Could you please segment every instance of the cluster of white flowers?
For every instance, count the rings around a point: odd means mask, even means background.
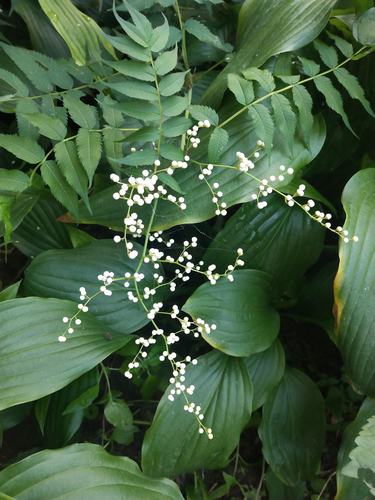
[[[82,321],[78,316],[80,312],[87,312],[88,308],[87,303],[91,300],[88,296],[85,287],[80,287],[79,292],[80,300],[86,301],[78,304],[78,311],[71,317],[64,316],[62,319],[62,323],[67,324],[65,331],[58,337],[58,341],[62,343],[67,341],[67,334],[73,334],[75,330],[74,329],[73,325],[77,326],[81,325]]]
[[[213,435],[212,429],[204,425],[204,415],[200,406],[188,399],[193,395],[195,387],[186,381],[186,369],[189,364],[196,365],[197,360],[187,356],[182,360],[178,360],[178,355],[173,348],[185,334],[195,337],[210,335],[218,326],[214,323],[208,323],[202,318],[193,319],[187,316],[182,316],[178,304],[166,307],[159,299],[158,292],[160,288],[167,287],[170,293],[175,292],[178,282],[188,282],[193,272],[199,274],[214,286],[222,277],[234,282],[233,270],[245,264],[242,258],[243,250],[239,247],[234,263],[229,265],[223,273],[219,273],[214,263],[208,265],[201,260],[194,262],[194,250],[198,245],[198,239],[193,237],[184,241],[182,250],[176,255],[172,255],[176,241],[172,238],[166,239],[162,231],[148,232],[136,208],[146,205],[151,205],[160,198],[176,205],[182,210],[187,209],[184,197],[169,193],[161,174],[171,176],[178,170],[188,168],[191,160],[187,153],[190,147],[197,148],[201,141],[197,136],[200,128],[209,128],[212,124],[207,120],[202,120],[186,132],[189,140],[183,160],[163,161],[164,165],[157,159],[149,169],[143,169],[140,176],[130,175],[124,181],[114,172],[109,178],[120,187],[113,195],[113,199],[126,201],[127,212],[124,218],[124,235],[116,234],[113,238],[115,243],[124,243],[127,254],[130,259],[140,258],[134,272],[125,272],[123,276],[117,276],[111,271],[105,271],[97,277],[100,283],[99,290],[89,297],[84,287],[79,290],[81,303],[78,304],[78,311],[70,318],[64,317],[63,322],[67,324],[66,332],[57,338],[61,342],[65,342],[68,334],[72,334],[74,329],[73,325],[81,325],[81,320],[77,315],[88,311],[88,303],[100,294],[112,296],[112,286],[120,281],[127,290],[126,296],[129,301],[142,307],[151,323],[150,335],[138,337],[135,342],[138,347],[137,353],[129,363],[124,375],[131,380],[134,371],[142,366],[142,361],[148,357],[150,350],[160,340],[163,345],[163,350],[159,356],[159,360],[168,362],[172,368],[171,384],[167,397],[169,401],[174,401],[176,397],[182,395],[185,401],[184,410],[194,415],[198,423],[198,431],[212,439]],[[299,198],[305,198],[306,185],[300,184],[294,194],[285,194],[276,188],[276,184],[282,183],[295,173],[293,168],[282,165],[266,178],[260,179],[253,175],[256,161],[265,145],[263,141],[257,141],[255,150],[248,156],[239,151],[236,155],[237,161],[235,165],[230,166],[192,161],[194,165],[199,167],[198,178],[206,184],[210,191],[216,215],[227,216],[227,204],[223,199],[225,194],[217,180],[211,181],[217,168],[227,168],[250,177],[258,183],[258,192],[253,194],[252,198],[260,210],[267,206],[266,197],[275,192],[282,196],[289,207],[296,205],[305,211],[307,215],[328,229],[340,235],[346,243],[350,240],[348,232],[341,227],[332,228],[331,221],[333,215],[314,209],[316,203],[311,199],[300,203]],[[168,316],[179,325],[174,331],[166,332],[156,322],[161,316]],[[141,256],[130,238],[142,238],[145,234],[145,241]],[[165,278],[162,268],[171,265],[175,268],[171,278]],[[353,236],[352,241],[358,241],[357,237]]]
[[[190,129],[187,130],[187,134],[190,138],[190,142],[193,148],[197,148],[198,147],[200,143],[200,139],[196,137],[200,128],[209,128],[211,125],[210,121],[206,119],[207,120],[199,121],[197,125],[195,125]]]

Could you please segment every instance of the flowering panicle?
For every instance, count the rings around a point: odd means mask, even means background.
[[[182,249],[177,256],[170,255],[169,251],[175,244],[175,240],[170,237],[166,239],[162,231],[150,232],[151,224],[148,229],[137,211],[138,207],[151,206],[159,199],[175,204],[181,211],[187,208],[184,197],[171,194],[163,181],[165,175],[172,177],[178,169],[197,168],[198,179],[206,184],[210,192],[216,215],[227,216],[227,203],[219,182],[211,180],[216,169],[230,169],[247,176],[258,183],[258,192],[251,195],[260,210],[267,207],[267,197],[274,192],[283,197],[289,207],[298,206],[311,218],[342,238],[345,243],[351,241],[348,232],[339,226],[335,228],[331,224],[332,215],[315,209],[315,202],[311,199],[299,201],[305,197],[306,185],[300,184],[293,194],[286,194],[276,188],[276,184],[288,182],[288,178],[294,174],[294,169],[281,165],[266,178],[260,179],[253,174],[256,169],[256,163],[264,146],[263,141],[258,141],[254,151],[248,156],[241,152],[237,152],[235,165],[225,165],[200,162],[189,158],[188,152],[190,148],[196,149],[200,143],[198,133],[201,128],[209,128],[212,124],[204,119],[187,131],[188,143],[183,160],[168,161],[156,159],[151,168],[144,168],[138,176],[132,174],[122,181],[118,174],[112,173],[110,178],[118,186],[113,195],[114,200],[122,200],[126,202],[126,210],[123,234],[116,234],[113,238],[115,243],[123,242],[129,259],[139,259],[134,273],[127,272],[122,276],[117,276],[111,271],[105,271],[98,276],[99,289],[90,297],[83,286],[79,291],[81,301],[78,305],[78,311],[70,318],[64,316],[63,321],[66,325],[66,330],[57,338],[61,342],[65,342],[68,334],[74,333],[74,327],[82,324],[78,314],[87,312],[89,302],[99,295],[112,296],[112,286],[117,283],[127,289],[126,298],[133,303],[137,303],[142,307],[151,323],[150,334],[146,337],[139,337],[135,340],[138,350],[125,371],[125,377],[132,379],[134,370],[140,368],[150,349],[158,342],[162,342],[163,350],[158,358],[161,362],[166,361],[170,364],[172,373],[169,392],[167,396],[168,400],[174,401],[176,396],[182,395],[185,400],[184,410],[193,415],[198,423],[199,434],[207,434],[209,440],[213,438],[212,429],[204,425],[204,414],[200,406],[189,399],[194,393],[195,387],[185,379],[186,369],[189,364],[196,365],[198,361],[187,356],[180,361],[174,347],[186,334],[196,338],[202,335],[208,335],[218,327],[215,323],[210,324],[205,322],[204,318],[192,318],[182,315],[177,304],[167,307],[158,297],[159,289],[166,288],[171,293],[175,292],[179,282],[188,282],[194,273],[205,278],[212,286],[225,277],[230,283],[234,281],[233,270],[244,265],[242,258],[243,250],[239,248],[234,262],[222,273],[218,272],[214,263],[208,265],[201,260],[194,262],[193,254],[199,240],[195,237],[183,242]],[[176,323],[175,331],[167,332],[156,323],[162,315],[167,316]],[[131,239],[146,237],[141,256]],[[152,284],[142,285],[145,278],[144,268],[151,268]],[[171,278],[167,279],[161,269],[170,266],[175,267]],[[358,241],[358,237],[352,236],[352,241]]]

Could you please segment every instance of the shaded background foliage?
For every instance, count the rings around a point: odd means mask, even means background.
[[[374,494],[374,456],[366,461],[366,444],[375,438],[370,418],[374,416],[374,341],[373,273],[375,202],[374,150],[375,64],[373,55],[375,12],[372,0],[319,1],[248,0],[244,2],[144,0],[117,3],[117,18],[109,1],[17,1],[1,2],[0,97],[0,223],[2,242],[0,309],[0,419],[2,434],[0,493],[12,498],[101,497],[214,499],[219,498],[312,498],[365,499]],[[124,206],[113,200],[109,172],[124,173],[154,162],[154,151],[146,145],[161,138],[153,77],[139,32],[127,39],[120,26],[132,13],[146,32],[149,27],[130,7],[146,14],[153,27],[171,25],[165,41],[162,27],[152,41],[165,113],[160,153],[163,162],[181,158],[180,141],[193,120],[210,119],[213,132],[204,137],[194,159],[232,165],[237,150],[250,154],[258,138],[266,141],[265,153],[257,163],[256,174],[261,180],[281,164],[294,168],[293,178],[275,183],[280,192],[293,194],[301,181],[306,185],[306,195],[359,238],[358,243],[338,244],[336,236],[273,193],[265,211],[249,201],[259,187],[253,179],[236,176],[230,170],[216,174],[228,205],[228,217],[216,216],[208,188],[190,168],[162,181],[175,192],[183,191],[188,207],[183,213],[167,202],[159,205],[152,228],[167,230],[179,247],[186,238],[199,234],[195,258],[215,263],[221,272],[234,260],[238,246],[244,248],[244,269],[236,272],[234,285],[223,282],[212,288],[195,278],[164,301],[181,306],[188,314],[218,320],[218,330],[197,343],[184,338],[177,350],[200,358],[187,372],[216,436],[211,443],[198,434],[180,401],[168,402],[169,369],[158,360],[162,349],[156,345],[130,383],[122,375],[135,353],[134,336],[147,335],[149,321],[141,308],[118,293],[111,300],[99,295],[81,329],[66,345],[57,343],[62,317],[76,310],[77,289],[84,285],[92,294],[102,266],[123,273],[136,267],[112,242],[113,231],[123,229]],[[144,151],[128,152],[131,145],[146,146]],[[291,92],[278,91],[290,84]]]

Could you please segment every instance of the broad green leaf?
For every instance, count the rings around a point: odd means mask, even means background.
[[[156,142],[159,137],[159,128],[155,126],[147,126],[133,132],[126,136],[126,142],[131,143],[138,142],[138,141],[143,143],[146,142]]]
[[[152,27],[148,20],[143,16],[148,24],[148,28],[145,33],[141,27],[141,29],[136,26],[130,22],[125,20],[118,16],[115,9],[114,10],[115,16],[117,20],[128,37],[134,42],[143,48],[148,48],[152,32]]]
[[[177,73],[172,73],[168,75],[163,77],[160,82],[159,85],[160,92],[162,96],[170,96],[175,94],[181,90],[184,84],[186,72],[179,72]]]
[[[124,138],[124,133],[121,131],[109,128],[105,128],[103,132],[103,141],[104,151],[106,158],[111,166],[116,166],[116,161],[123,157],[123,146],[122,142]],[[91,205],[91,197],[90,199],[90,207]]]
[[[218,36],[211,32],[209,28],[199,21],[190,17],[185,23],[185,29],[188,33],[192,35],[202,42],[209,44],[221,50],[228,52],[232,51],[233,47],[228,43],[224,43]]]
[[[292,153],[293,148],[294,136],[296,128],[296,117],[294,112],[292,109],[288,99],[283,95],[279,94],[275,94],[271,96],[271,102],[274,113],[275,125],[285,138],[286,140],[289,151]]]
[[[164,76],[175,68],[177,64],[177,60],[178,54],[177,45],[171,51],[167,51],[158,56],[154,63],[156,72],[160,76]]]
[[[137,151],[130,154],[119,160],[120,163],[125,165],[132,166],[137,166],[152,165],[154,161],[158,158],[157,152],[153,150],[149,149],[150,150]]]
[[[288,486],[279,479],[272,471],[269,467],[265,475],[265,479],[267,490],[268,496],[268,500],[304,500],[305,496],[306,485],[305,482],[299,482],[294,486]]]
[[[338,91],[333,85],[331,81],[328,77],[324,76],[320,76],[314,80],[315,85],[319,91],[323,94],[329,107],[338,114],[340,115],[344,123],[351,132],[356,135],[352,128],[350,124],[346,113],[343,106],[343,101],[341,95]]]
[[[333,72],[340,83],[347,91],[352,99],[357,99],[361,103],[364,108],[371,116],[375,117],[375,114],[371,108],[371,106],[365,95],[364,91],[356,77],[350,73],[348,71],[346,68],[339,68]]]
[[[375,484],[374,480],[375,474],[375,450],[374,446],[375,436],[375,415],[372,415],[364,425],[355,439],[356,447],[349,453],[350,462],[343,467],[342,472],[345,475],[353,478],[362,480],[369,489],[372,495],[375,495]]]
[[[166,46],[169,39],[170,32],[169,25],[167,20],[164,15],[164,20],[163,24],[154,29],[150,41],[150,47],[152,51],[157,53],[163,50]]]
[[[153,71],[151,65],[136,61],[128,60],[125,59],[120,61],[105,61],[107,64],[123,75],[145,81],[154,82],[154,76]],[[156,66],[157,61],[156,59],[155,64]]]
[[[178,193],[182,194],[186,193],[183,191],[181,187],[176,180],[165,172],[162,172],[158,174],[158,176],[159,180],[164,184],[168,186]]]
[[[249,105],[254,99],[254,94],[253,87],[252,83],[242,78],[235,74],[228,74],[228,88],[232,91],[235,96],[237,101],[241,104],[245,106]]]
[[[94,387],[94,392],[87,402],[92,402],[98,394],[99,390],[97,368],[94,368],[75,380],[65,387],[51,395],[38,401],[37,405],[48,397],[48,403],[40,421],[39,422],[42,426],[41,431],[43,435],[43,442],[45,447],[52,448],[56,448],[61,447],[67,444],[78,430],[83,421],[85,405],[77,404],[77,400],[89,391]],[[70,405],[70,411],[66,411]]]
[[[324,401],[317,387],[305,374],[295,369],[287,369],[281,382],[273,391],[264,404],[261,424],[259,428],[259,433],[263,446],[263,455],[275,474],[286,484],[292,486],[303,480],[312,478],[317,471],[325,440],[325,424]]]
[[[375,279],[375,269],[372,263],[375,232],[375,169],[370,168],[360,171],[352,177],[346,185],[342,196],[342,200],[346,215],[344,230],[348,232],[348,243],[341,242],[339,251],[340,263],[335,282],[336,342],[343,357],[345,369],[354,387],[360,391],[370,396],[375,396],[375,368],[373,360],[373,355],[375,351],[375,339],[373,332],[375,317],[375,310],[372,306],[373,302],[372,297],[373,284]],[[353,236],[357,236],[358,242],[350,240]]]
[[[249,68],[241,72],[245,79],[257,81],[262,88],[268,93],[273,91],[275,88],[275,84],[274,79],[270,71],[266,70],[261,70],[257,68]]]
[[[210,325],[215,324],[217,328],[209,333],[201,333],[204,339],[215,348],[233,356],[245,357],[265,350],[273,343],[279,332],[280,319],[278,312],[272,307],[273,292],[271,276],[265,272],[254,270],[233,271],[234,283],[232,283],[225,278],[220,279],[215,286],[208,283],[203,284],[194,292],[183,306],[183,310],[189,314],[195,319],[200,318]]]
[[[372,7],[357,17],[354,22],[353,27],[353,34],[355,38],[359,42],[364,45],[375,45],[375,7]]]
[[[62,388],[95,366],[108,355],[125,345],[128,339],[121,334],[111,333],[89,313],[85,313],[85,319],[66,343],[59,342],[58,337],[63,334],[66,326],[62,321],[63,316],[73,316],[77,310],[76,304],[68,301],[33,297],[31,298],[20,298],[0,303],[0,321],[2,326],[0,334],[2,346],[0,358],[0,367],[2,375],[0,382],[0,409],[6,408],[43,397]]]
[[[17,195],[16,200],[12,195],[9,204],[0,202],[0,235],[3,236],[6,242],[10,242],[11,236],[11,232],[15,230],[21,223],[25,217],[30,211],[38,200],[41,192],[34,190],[33,188],[29,188]],[[7,239],[8,235],[10,239]]]
[[[333,305],[333,284],[338,265],[336,261],[332,261],[325,264],[321,269],[314,269],[314,272],[308,274],[299,294],[296,306],[287,313],[293,317],[300,321],[306,321],[321,326],[331,336],[333,335],[334,325],[334,319],[332,311]]]
[[[355,440],[361,429],[366,423],[369,418],[375,416],[375,403],[373,399],[367,398],[362,404],[354,421],[349,424],[345,430],[338,455],[337,474],[337,491],[336,500],[359,500],[357,499],[369,500],[374,497],[370,494],[366,485],[360,480],[343,475],[343,470],[350,460],[349,455],[355,446]]]
[[[285,366],[285,357],[283,348],[280,342],[277,340],[267,349],[259,353],[244,358],[244,363],[249,373],[250,378],[253,384],[254,391],[253,402],[253,411],[254,411],[261,407],[266,401],[271,391],[280,381],[284,374]]]
[[[65,497],[74,500],[84,500],[126,498],[134,500],[183,500],[183,496],[174,482],[164,479],[152,479],[144,475],[135,462],[126,457],[112,456],[101,447],[93,444],[75,444],[59,450],[47,450],[31,455],[23,460],[4,469],[0,474],[0,489],[3,494],[23,500],[52,500]]]
[[[212,194],[206,184],[198,179],[199,168],[191,164],[190,168],[176,172],[174,176],[180,186],[190,186],[185,196],[187,208],[183,211],[168,202],[160,200],[153,227],[154,230],[162,230],[181,224],[190,224],[209,219],[215,216],[216,205],[212,201]],[[255,174],[260,179],[273,175],[278,176],[280,173],[279,166],[283,164],[294,168],[296,175],[300,169],[311,161],[319,153],[325,138],[325,129],[324,124],[318,116],[314,121],[314,126],[309,135],[308,147],[299,138],[295,138],[293,159],[286,155],[284,144],[275,133],[274,145],[271,149],[269,157],[265,156],[257,160]],[[223,193],[223,201],[227,203],[227,207],[252,200],[252,195],[258,192],[258,183],[245,174],[227,169],[215,168],[213,173],[210,177],[210,183],[218,182]],[[123,219],[126,206],[124,202],[112,200],[113,189],[109,188],[89,198],[93,213],[92,215],[82,206],[80,222],[95,224],[103,224],[119,230],[123,228]],[[258,137],[255,132],[252,120],[245,114],[225,126],[229,136],[229,141],[227,149],[221,160],[221,164],[232,165],[237,161],[236,152],[240,150],[246,154],[251,154]],[[181,148],[174,146],[172,154],[181,154],[180,158],[164,156],[162,147],[161,155],[169,159],[183,159]],[[286,183],[287,179],[282,182],[276,181],[273,186],[277,187]],[[150,214],[144,212],[141,217],[146,221]],[[198,153],[206,151],[203,144]],[[201,154],[202,161],[206,160],[205,153]]]
[[[139,61],[146,62],[150,62],[150,57],[149,50],[139,45],[135,42],[129,38],[125,36],[114,36],[106,35],[106,38],[112,46],[121,52]]]
[[[315,61],[299,56],[298,59],[301,65],[303,73],[311,77],[317,75],[320,71],[320,67]]]
[[[47,93],[53,91],[53,86],[45,65],[39,63],[36,52],[12,45],[1,43],[1,47],[12,61],[39,91]],[[44,56],[40,54],[40,56]]]
[[[96,107],[83,103],[76,92],[69,92],[65,94],[63,99],[64,105],[67,109],[72,119],[75,123],[81,127],[86,128],[95,128],[97,121],[97,112]]]
[[[33,125],[27,118],[24,114],[31,113],[38,113],[40,109],[33,100],[20,100],[16,102],[15,113],[16,118],[17,122],[17,126],[19,135],[37,141],[40,135],[38,128]],[[48,113],[52,113],[51,109]]]
[[[2,68],[0,68],[0,81],[4,81],[6,83],[16,91],[16,95],[27,97],[29,93],[29,90],[27,86],[21,79],[12,73]]]
[[[21,280],[5,288],[0,291],[0,302],[2,302],[8,300],[15,299],[17,295],[21,282]]]
[[[330,38],[334,41],[337,47],[340,51],[346,58],[350,58],[353,54],[354,50],[352,44],[350,43],[346,40],[345,39],[331,33],[327,33]]]
[[[114,57],[114,52],[97,23],[90,17],[82,12],[69,0],[62,0],[52,3],[48,0],[39,0],[39,4],[53,25],[56,30],[62,37],[68,46],[75,63],[79,66],[83,66],[89,62],[96,62],[101,60],[101,45]]]
[[[126,33],[135,41],[141,45],[145,47],[149,46],[153,31],[152,26],[149,20],[141,13],[124,0],[124,4],[126,7],[131,17],[133,24],[123,20],[120,16],[118,16],[115,8],[113,9],[116,18]]]
[[[78,213],[78,201],[77,194],[69,184],[54,161],[45,161],[41,168],[41,175],[44,182],[50,188],[52,195],[76,217]]]
[[[88,233],[82,230],[81,230],[74,226],[69,224],[66,224],[70,239],[73,248],[76,248],[84,246],[95,241],[95,238]]]
[[[272,56],[280,53],[293,51],[307,44],[316,38],[327,22],[329,13],[336,2],[332,0],[281,0],[245,0],[240,9],[237,36],[237,50],[236,54],[210,86],[203,98],[203,103],[208,105],[215,106],[220,102],[226,87],[226,81],[228,73],[238,73],[247,67],[260,67]]]
[[[215,110],[207,106],[195,105],[191,105],[189,109],[191,115],[194,119],[198,121],[201,120],[203,121],[207,119],[210,121],[211,125],[213,125],[217,126],[219,122],[219,119],[217,114]]]
[[[184,134],[189,128],[192,124],[191,120],[185,117],[181,116],[179,117],[174,117],[164,122],[162,128],[164,137],[178,137]]]
[[[160,150],[160,154],[162,157],[171,161],[175,160],[180,161],[182,161],[184,156],[182,151],[180,147],[174,144],[169,143],[165,142],[162,142],[161,145]]]
[[[76,140],[78,156],[86,172],[90,185],[91,185],[95,172],[100,160],[102,151],[101,140],[101,136],[100,132],[82,128],[80,128],[78,132]]]
[[[137,102],[133,101],[117,103],[115,105],[117,109],[126,115],[138,119],[142,120],[146,122],[151,121],[160,121],[160,113],[158,108],[154,104],[144,101],[146,102],[141,101]]]
[[[34,257],[43,251],[55,248],[71,248],[72,246],[66,225],[56,219],[63,214],[64,210],[51,196],[42,196],[32,209],[26,216],[13,234],[13,243],[21,252],[30,257]]]
[[[11,170],[3,168],[0,168],[0,193],[4,191],[9,192],[15,193],[19,193],[23,191],[29,187],[30,183],[29,178],[26,174],[19,170]]]
[[[55,58],[65,58],[69,57],[69,50],[63,39],[61,37],[56,31],[44,13],[40,8],[36,8],[26,0],[18,0],[14,5],[13,10],[21,16],[27,26],[30,37],[32,47],[41,52]]]
[[[310,94],[303,85],[295,85],[292,90],[293,99],[294,103],[298,110],[299,114],[299,126],[302,130],[304,135],[306,141],[313,125],[314,118],[312,112],[313,102],[312,98]]]
[[[128,406],[125,402],[120,400],[118,401],[110,400],[105,407],[104,412],[105,417],[107,421],[117,428],[123,430],[127,430],[128,426],[133,424],[133,416]]]
[[[16,135],[12,135],[0,134],[0,148],[3,148],[18,158],[28,163],[34,164],[38,163],[42,161],[44,157],[44,151],[40,145],[35,141],[29,138],[25,137],[21,137]]]
[[[226,466],[230,455],[238,443],[241,431],[250,418],[252,409],[252,383],[241,360],[230,357],[218,352],[211,352],[200,357],[196,366],[190,365],[186,370],[186,385],[194,384],[195,388],[191,401],[200,406],[205,417],[203,422],[206,427],[212,427],[213,439],[209,440],[206,435],[198,434],[198,425],[193,415],[183,409],[187,402],[182,395],[176,396],[173,402],[167,400],[171,385],[166,391],[158,406],[153,422],[145,436],[142,449],[142,467],[146,474],[152,477],[173,477],[183,473],[203,468],[208,469],[222,468]]]
[[[89,210],[88,191],[88,178],[84,168],[79,158],[76,145],[73,141],[69,141],[65,142],[56,143],[55,150],[55,156],[59,167],[62,173],[70,185],[79,196],[84,200],[85,204]]]
[[[64,411],[63,414],[66,415],[79,409],[84,409],[89,408],[91,404],[97,397],[99,393],[99,383],[100,379],[99,374],[97,368],[85,373],[82,377],[81,377],[74,382],[79,382],[79,390],[76,391],[78,395],[69,402]]]
[[[249,115],[254,123],[254,127],[257,137],[262,140],[265,144],[266,150],[270,150],[273,144],[274,128],[274,123],[272,118],[270,112],[267,107],[262,104],[255,104],[249,108]]]
[[[62,140],[65,138],[67,130],[65,124],[58,118],[54,117],[41,113],[31,113],[22,115],[35,126],[39,129],[41,135],[43,135],[53,140]]]
[[[179,115],[187,109],[188,105],[188,101],[187,96],[179,96],[173,95],[175,96],[166,97],[161,99],[163,111],[163,114],[168,117],[171,117]]]
[[[107,270],[113,271],[117,277],[123,276],[125,272],[134,272],[137,266],[137,262],[127,258],[123,245],[117,245],[111,240],[99,240],[79,248],[64,250],[52,250],[42,253],[34,259],[27,269],[24,282],[24,290],[26,294],[68,299],[79,302],[79,288],[84,286],[90,296],[99,290],[102,283],[98,281],[97,276]],[[112,330],[127,334],[132,333],[147,324],[148,320],[141,305],[127,300],[128,289],[134,291],[134,285],[132,281],[129,288],[124,288],[122,280],[113,286],[113,295],[109,297],[100,294],[90,302],[90,310],[95,316]],[[141,270],[146,275],[142,285],[149,286],[153,283],[152,270],[146,267]],[[136,250],[140,251],[140,247],[135,245]],[[82,323],[86,320],[83,316]]]
[[[128,79],[118,83],[107,83],[106,85],[113,90],[129,97],[136,99],[154,101],[158,101],[158,95],[155,87],[147,83],[133,79],[133,80]]]
[[[208,161],[212,163],[217,163],[225,151],[229,140],[229,136],[226,130],[222,128],[216,128],[211,135],[209,140],[208,149]]]
[[[338,56],[336,51],[334,47],[326,44],[320,40],[316,40],[315,39],[314,44],[315,49],[319,52],[320,57],[324,64],[330,68],[335,68],[338,64]]]
[[[30,410],[30,406],[29,402],[24,404],[18,405],[14,407],[3,410],[0,413],[0,426],[2,431],[7,430],[17,425],[24,420],[27,416]]]

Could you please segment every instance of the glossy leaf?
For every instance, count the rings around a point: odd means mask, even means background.
[[[361,44],[366,45],[375,45],[375,7],[372,7],[358,16],[353,25],[353,35]]]
[[[30,185],[29,178],[26,174],[21,171],[17,170],[9,170],[4,168],[0,168],[0,192],[4,191],[16,193],[19,193],[25,190]]]
[[[185,72],[181,72],[177,73],[172,73],[168,75],[163,77],[160,82],[159,85],[160,92],[162,96],[170,96],[175,94],[180,91],[184,83],[185,77]]]
[[[237,73],[247,67],[260,67],[273,55],[294,50],[306,45],[315,38],[324,27],[328,19],[328,15],[336,0],[305,0],[301,2],[297,0],[277,0],[270,2],[266,0],[246,0],[243,4],[240,11],[237,35],[237,53],[214,81],[204,95],[203,102],[208,105],[217,106],[221,99],[226,87],[226,78],[229,73]]]
[[[212,163],[217,163],[220,159],[220,158],[224,153],[229,140],[228,134],[226,130],[222,128],[216,128],[211,135],[208,146],[208,161]]]
[[[204,435],[198,434],[198,425],[193,415],[183,410],[186,401],[182,395],[176,397],[174,402],[168,400],[168,388],[159,404],[153,422],[144,439],[142,451],[142,467],[146,474],[155,477],[165,476],[172,477],[202,468],[208,469],[221,468],[227,464],[230,455],[238,442],[241,431],[250,418],[252,405],[252,385],[246,369],[243,365],[242,361],[217,352],[212,352],[198,358],[197,366],[192,365],[186,369],[186,383],[195,385],[193,400],[200,405],[205,416],[204,422],[207,427],[212,427],[214,437],[211,441]]]
[[[356,500],[360,498],[364,500],[369,500],[374,497],[369,492],[369,490],[365,484],[360,480],[343,474],[343,470],[350,460],[349,455],[355,447],[355,440],[360,431],[370,417],[375,416],[375,402],[373,399],[367,398],[362,404],[355,419],[349,424],[345,430],[338,455],[337,476],[337,491],[336,500]]]
[[[253,403],[253,412],[262,406],[263,406],[272,390],[280,381],[284,374],[285,366],[285,357],[283,348],[280,342],[277,340],[267,349],[259,353],[250,356],[244,359],[244,363],[249,373],[250,378],[252,381],[254,390]]]
[[[0,134],[0,148],[3,148],[18,158],[28,163],[34,164],[38,163],[42,161],[44,157],[44,151],[38,143],[30,138],[13,135]]]
[[[31,113],[22,115],[33,125],[39,129],[40,134],[54,140],[64,140],[66,133],[66,127],[64,123],[58,118],[54,117],[41,113]]]
[[[64,100],[64,105],[67,109],[72,119],[75,123],[81,127],[90,129],[95,127],[97,119],[97,113],[95,108],[81,101],[78,94],[75,92],[69,92],[64,95],[63,102]]]
[[[58,450],[47,450],[32,455],[15,464],[11,465],[0,473],[0,486],[1,492],[9,497],[16,497],[22,500],[52,500],[63,497],[69,498],[73,500],[90,500],[102,498],[127,498],[137,500],[148,498],[155,500],[182,500],[183,498],[176,484],[166,479],[156,480],[145,476],[135,462],[126,457],[112,456],[101,447],[93,444],[77,444]]]
[[[18,281],[5,288],[0,291],[0,302],[13,299],[16,298],[21,282],[22,281]]]
[[[84,374],[59,391],[49,396],[46,396],[49,400],[43,415],[43,420],[38,422],[42,425],[43,443],[46,448],[57,448],[66,445],[71,439],[81,426],[83,419],[85,406],[77,404],[77,400],[94,387],[94,393],[85,401],[91,403],[98,394],[99,390],[97,369],[93,369]],[[37,405],[45,399],[37,401]],[[70,411],[65,411],[69,408]]]
[[[123,401],[116,401],[110,400],[105,407],[104,412],[107,421],[111,423],[115,427],[122,430],[127,430],[128,426],[132,425],[133,421],[133,417],[131,412],[127,404]]]
[[[117,245],[111,240],[99,240],[79,248],[68,250],[53,250],[45,252],[36,257],[26,271],[24,283],[24,289],[27,294],[79,301],[79,288],[82,286],[86,288],[88,295],[92,295],[99,290],[101,284],[96,277],[100,274],[109,269],[114,272],[116,276],[123,276],[126,271],[133,273],[137,266],[137,262],[128,259],[122,245]],[[130,302],[127,298],[128,290],[134,290],[133,282],[129,288],[125,288],[120,280],[113,288],[113,294],[110,298],[100,294],[90,302],[90,311],[107,326],[116,331],[127,334],[135,331],[147,324],[148,320],[141,305]],[[152,269],[144,268],[145,280],[141,283],[146,286],[153,282]]]
[[[88,187],[88,178],[86,173],[79,158],[76,145],[71,141],[67,142],[61,142],[56,144],[55,149],[55,154],[58,165],[65,178],[74,190],[84,201],[87,207],[89,208],[88,193],[87,195]]]
[[[216,329],[208,333],[201,333],[205,340],[215,348],[233,356],[245,357],[265,350],[272,344],[279,332],[279,313],[270,305],[273,297],[272,280],[270,275],[261,271],[251,270],[233,271],[234,283],[229,282],[226,278],[222,278],[214,286],[209,283],[202,285],[192,294],[183,307],[184,311],[190,314],[194,319],[201,318],[207,323],[216,325]]]
[[[259,433],[263,446],[263,455],[275,474],[286,484],[292,486],[303,480],[312,478],[317,471],[321,454],[323,450],[325,439],[325,424],[324,401],[317,387],[308,377],[298,370],[294,369],[287,369],[283,378],[280,383],[266,401],[263,409],[262,420],[259,429]]]
[[[90,313],[86,313],[81,325],[65,344],[58,342],[58,336],[62,334],[65,328],[62,316],[73,316],[77,310],[76,304],[68,301],[32,297],[34,298],[20,298],[0,303],[0,321],[2,325],[0,334],[2,346],[0,357],[0,367],[2,375],[0,382],[0,409],[6,408],[43,397],[62,388],[93,367],[110,354],[125,345],[128,339],[122,335],[114,333],[108,336],[108,330],[93,317]]]
[[[88,129],[80,128],[76,139],[78,155],[89,179],[90,185],[101,157],[101,135],[99,132],[90,130]]]
[[[247,105],[251,103],[254,98],[254,94],[253,87],[252,83],[242,78],[235,74],[228,74],[228,88],[232,91],[236,98],[239,103],[243,105]]]
[[[324,229],[306,216],[304,212],[297,207],[289,207],[282,198],[276,194],[268,198],[268,205],[265,209],[259,210],[255,202],[245,204],[227,221],[225,226],[211,243],[204,257],[205,262],[215,262],[220,272],[224,271],[226,267],[234,261],[236,257],[237,248],[242,248],[244,252],[243,258],[246,268],[257,269],[267,272],[273,276],[273,283],[285,290],[290,282],[295,282],[299,280],[310,266],[316,261],[323,247]]]
[[[314,80],[314,82],[317,88],[324,96],[329,107],[338,114],[340,115],[343,121],[349,130],[355,135],[343,106],[343,101],[341,95],[338,91],[333,85],[331,81],[327,76],[321,76]]]
[[[342,199],[347,218],[344,227],[350,237],[356,235],[360,241],[340,244],[340,263],[335,283],[336,331],[335,335],[337,344],[343,357],[345,368],[354,386],[368,395],[375,396],[375,367],[373,361],[373,355],[375,351],[375,338],[373,334],[375,317],[375,311],[372,305],[372,293],[375,277],[375,269],[372,263],[375,232],[375,169],[366,169],[360,171],[351,178],[344,189]]]
[[[214,216],[216,207],[212,202],[212,195],[206,183],[198,179],[199,168],[191,163],[190,168],[176,172],[174,177],[180,186],[190,186],[185,196],[187,209],[183,211],[171,203],[160,200],[153,227],[154,230],[164,230],[173,226],[186,223],[190,224],[209,219]],[[325,136],[325,127],[321,120],[315,119],[314,126],[309,136],[308,148],[301,140],[295,140],[293,159],[288,156],[282,142],[276,133],[273,146],[268,157],[263,157],[257,161],[257,175],[260,179],[273,175],[279,175],[279,166],[283,164],[294,168],[296,173],[316,156],[321,149]],[[216,168],[210,178],[211,183],[218,182],[224,195],[223,199],[228,207],[251,200],[253,194],[258,192],[258,183],[241,172],[236,173],[232,170]],[[111,200],[113,189],[109,188],[89,198],[92,211],[92,216],[83,206],[80,222],[105,224],[113,228],[123,229],[124,202]],[[222,164],[233,165],[236,160],[236,151],[240,150],[246,153],[253,150],[257,137],[252,120],[247,116],[242,116],[225,126],[230,139],[225,153],[221,159]],[[147,221],[148,213],[142,213],[143,219]],[[280,183],[274,182],[275,188]]]
[[[41,175],[44,182],[50,189],[54,197],[74,215],[78,217],[78,198],[76,193],[62,174],[57,164],[53,161],[45,161],[41,168]]]
[[[57,220],[65,210],[53,198],[48,196],[40,199],[26,216],[13,234],[13,242],[21,252],[30,257],[34,257],[43,251],[55,248],[71,248],[71,244],[69,234],[66,225]]]

